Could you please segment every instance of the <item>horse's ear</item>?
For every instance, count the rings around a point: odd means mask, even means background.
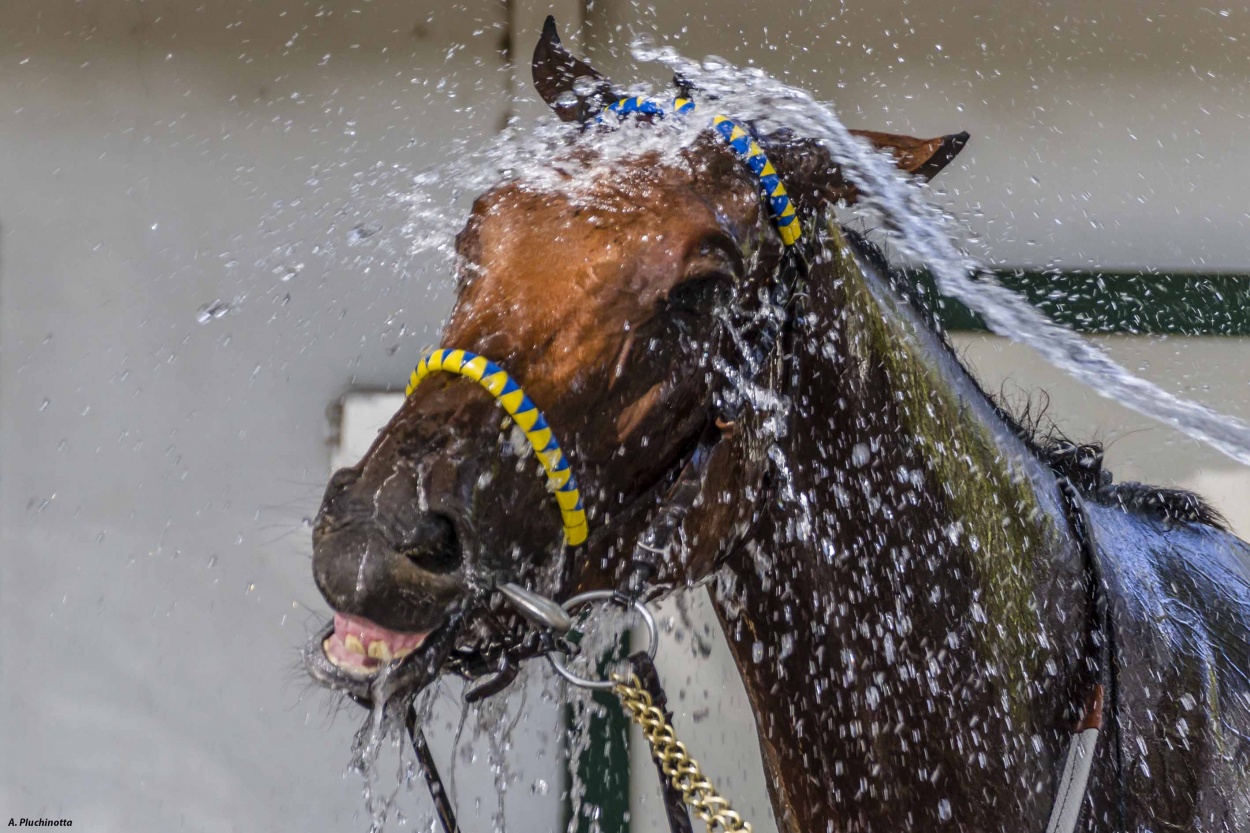
[[[534,51],[532,65],[534,83],[540,95],[563,121],[585,122],[589,117],[600,111],[615,98],[610,82],[590,65],[574,57],[562,46],[554,17],[549,15],[545,21],[542,33]]]
[[[928,139],[920,139],[908,136],[870,131],[851,131],[854,135],[868,140],[877,150],[888,150],[895,156],[896,162],[900,168],[927,181],[932,179],[951,162],[966,145],[970,137],[968,133],[964,132]]]
[[[814,210],[822,203],[844,201],[849,205],[858,199],[858,190],[843,177],[840,167],[833,162],[827,149],[820,142],[810,139],[796,138],[792,132],[782,130],[763,138],[763,144],[787,189],[805,210]],[[970,135],[966,132],[928,139],[869,131],[850,131],[856,136],[867,140],[878,150],[890,151],[900,169],[929,181],[949,164],[967,143]]]

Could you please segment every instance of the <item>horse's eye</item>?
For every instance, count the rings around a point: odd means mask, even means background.
[[[715,272],[687,279],[670,290],[663,304],[668,311],[702,315],[708,314],[729,301],[731,292],[731,279],[723,273]]]

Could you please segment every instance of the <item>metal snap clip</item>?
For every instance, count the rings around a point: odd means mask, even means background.
[[[536,626],[549,629],[559,636],[566,634],[573,626],[573,621],[565,609],[553,600],[513,583],[502,583],[497,588],[504,599],[526,619]]]

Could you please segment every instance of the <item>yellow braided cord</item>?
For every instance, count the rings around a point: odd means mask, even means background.
[[[484,357],[463,350],[437,349],[424,358],[413,371],[407,386],[406,395],[411,396],[416,387],[432,372],[441,371],[472,379],[489,392],[522,430],[542,465],[561,512],[566,540],[573,547],[584,542],[588,534],[588,524],[580,493],[568,462],[543,415],[515,381],[497,365]]]
[[[656,760],[674,788],[681,792],[683,799],[707,825],[708,833],[714,833],[717,827],[728,833],[751,833],[752,826],[732,809],[728,800],[721,796],[703,774],[696,760],[691,757],[660,709],[656,707],[635,674],[627,676],[613,675],[614,691],[620,699],[624,709],[630,718],[641,727]]]
[[[762,192],[769,205],[774,224],[786,248],[795,246],[801,240],[801,226],[794,205],[776,171],[762,149],[747,130],[727,116],[716,114],[711,119],[711,126],[756,175]],[[607,106],[604,110],[620,117],[635,114],[662,117],[665,113],[664,107],[657,102],[639,97],[621,99]],[[686,115],[698,111],[698,105],[689,98],[679,97],[673,100],[673,110],[679,114]]]

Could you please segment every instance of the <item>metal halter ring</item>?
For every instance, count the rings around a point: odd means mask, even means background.
[[[587,689],[603,691],[612,690],[615,684],[611,679],[591,680],[577,675],[570,671],[554,653],[548,653],[547,657],[555,671],[571,684]],[[569,599],[563,605],[564,610],[570,614],[575,610],[595,602],[606,601],[620,601],[613,590],[597,590],[583,593]],[[642,618],[646,626],[648,634],[647,654],[651,659],[655,658],[658,645],[658,631],[656,622],[652,614],[640,600],[633,600],[630,605]]]

